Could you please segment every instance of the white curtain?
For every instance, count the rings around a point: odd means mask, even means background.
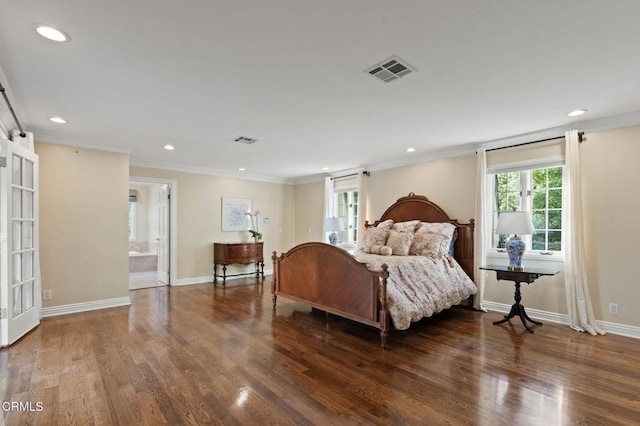
[[[571,327],[578,331],[586,331],[593,335],[606,334],[597,326],[593,310],[588,285],[585,258],[583,218],[581,188],[581,180],[579,142],[578,130],[572,130],[565,134],[566,147],[565,152],[566,159],[563,186],[563,246],[565,259],[564,264],[564,270],[568,313]]]
[[[357,247],[361,247],[361,243],[364,236],[364,230],[365,222],[367,219],[368,197],[368,174],[364,171],[360,171],[358,174],[358,212],[357,235]]]
[[[475,282],[478,290],[474,298],[474,308],[478,310],[486,311],[482,304],[484,300],[485,271],[478,269],[482,266],[486,266],[486,259],[488,248],[488,244],[492,232],[491,215],[491,209],[492,195],[489,186],[489,180],[487,176],[487,167],[486,152],[485,148],[478,148],[477,153],[476,199],[476,205],[474,239],[474,251],[475,255],[474,264],[474,272]]]
[[[333,206],[334,202],[334,189],[333,180],[330,176],[325,178],[324,198],[324,202],[323,227],[323,242],[328,243],[329,241],[329,232],[326,228],[327,223],[326,219],[334,216],[334,210]]]

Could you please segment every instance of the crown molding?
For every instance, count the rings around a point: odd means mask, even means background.
[[[210,168],[195,166],[153,160],[141,159],[143,158],[130,157],[130,166],[142,167],[180,172],[199,174],[231,178],[264,182],[269,183],[274,183],[285,184],[289,183],[287,179],[255,174],[249,174],[242,172],[229,172]]]
[[[89,149],[107,152],[117,153],[130,155],[133,151],[132,149],[128,148],[114,146],[100,145],[88,144],[57,140],[57,139],[50,137],[45,134],[36,133],[38,137],[35,137],[36,142],[61,145],[77,148]]]
[[[476,143],[477,148],[481,146],[487,149],[492,149],[501,148],[533,141],[554,138],[562,138],[567,131],[576,129],[586,133],[590,133],[638,125],[640,125],[640,111],[634,112],[596,119],[577,121],[560,126],[522,134]]]

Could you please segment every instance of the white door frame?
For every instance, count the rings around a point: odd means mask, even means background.
[[[137,182],[142,183],[163,184],[167,184],[171,185],[170,200],[170,213],[169,236],[170,240],[169,249],[170,262],[169,285],[174,286],[177,284],[177,199],[178,195],[177,180],[172,179],[156,178],[133,176],[129,176],[129,182],[134,184]]]

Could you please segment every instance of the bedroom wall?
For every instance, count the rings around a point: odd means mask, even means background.
[[[42,289],[53,290],[53,300],[43,302],[43,308],[70,304],[128,297],[127,212],[128,184],[128,155],[45,143],[35,143],[35,150],[40,159],[40,237]]]
[[[381,217],[385,210],[399,198],[413,192],[418,195],[424,195],[444,209],[450,217],[466,223],[475,215],[475,186],[476,164],[475,155],[468,155],[459,157],[444,159],[396,168],[371,172],[369,180],[369,207],[368,212],[369,220],[374,220]]]
[[[324,194],[324,181],[318,181],[304,184],[296,185],[294,190],[295,198],[295,245],[311,241],[323,241]]]
[[[368,220],[372,221],[379,218],[389,206],[399,198],[407,195],[411,192],[427,197],[441,206],[453,218],[457,218],[463,223],[474,217],[475,205],[475,175],[476,171],[475,154],[467,156],[440,160],[396,168],[371,172],[369,183]],[[324,182],[320,181],[295,186],[295,215],[296,219],[295,234],[296,244],[311,241],[322,241],[322,233],[324,201]]]
[[[636,326],[640,326],[640,312],[635,303],[640,297],[640,287],[636,268],[640,259],[640,246],[637,241],[640,236],[640,222],[639,218],[640,206],[640,174],[637,160],[640,156],[640,126],[630,127],[588,134],[585,142],[581,146],[581,157],[583,176],[583,192],[587,269],[590,281],[590,289],[596,317],[601,320]],[[615,316],[608,313],[608,303],[617,303],[619,314]]]
[[[285,251],[294,245],[295,216],[294,211],[294,187],[290,185],[200,174],[131,166],[129,172],[132,177],[142,177],[172,179],[177,181],[177,274],[178,284],[211,281],[213,273],[213,242],[250,242],[250,234],[246,232],[222,232],[221,225],[222,197],[251,198],[253,209],[261,211],[259,228],[263,235],[265,263],[265,269],[271,269],[271,252],[276,251]],[[231,265],[228,274],[241,271],[247,271],[247,267]],[[264,223],[264,218],[269,218],[269,223]]]

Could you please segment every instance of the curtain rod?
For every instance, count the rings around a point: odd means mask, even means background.
[[[342,175],[344,176],[331,177],[331,180],[333,180],[345,178],[359,175],[359,173],[352,173],[354,174]],[[366,176],[370,176],[370,172],[366,171],[363,171],[362,174]]]
[[[553,137],[524,143],[507,146],[497,148],[487,149],[486,152],[487,152],[504,149],[509,148],[522,146],[539,143],[554,140],[559,139],[564,137],[564,135],[561,136]],[[579,132],[578,134],[579,142],[581,143],[583,142],[583,138],[584,132]]]
[[[5,88],[4,87],[0,81],[0,92],[2,92],[2,94],[7,105],[20,132],[20,137],[25,137],[26,135],[16,115],[6,94]]]

